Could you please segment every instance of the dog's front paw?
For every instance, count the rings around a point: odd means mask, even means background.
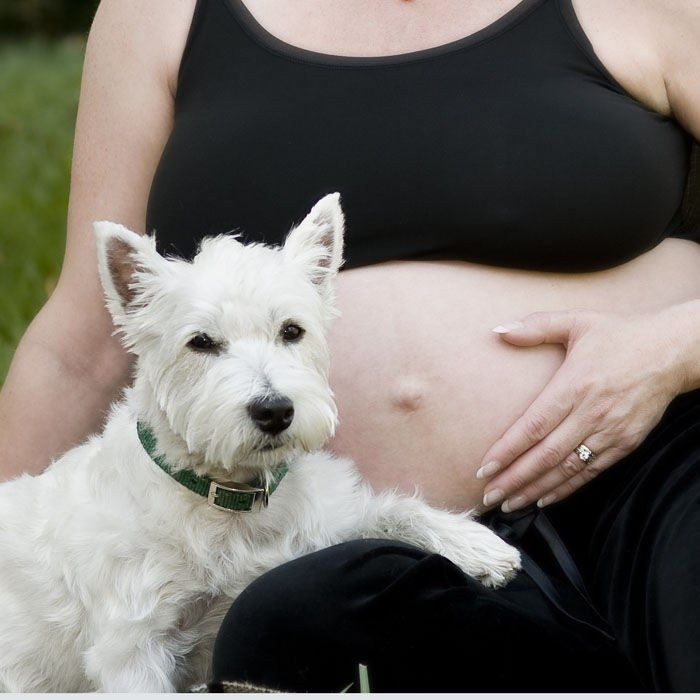
[[[486,527],[471,521],[469,536],[464,538],[462,546],[455,552],[445,554],[466,573],[479,581],[486,586],[496,588],[503,586],[516,576],[521,567],[521,559],[520,552],[514,547],[510,545]]]
[[[521,567],[521,557],[518,549],[508,544],[494,533],[490,533],[491,537],[483,562],[483,569],[474,575],[481,583],[488,587],[495,588],[501,587],[513,579]]]

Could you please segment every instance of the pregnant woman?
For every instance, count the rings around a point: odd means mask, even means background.
[[[340,191],[347,220],[346,265],[337,282],[341,315],[332,330],[332,380],[342,423],[329,449],[352,458],[375,488],[420,489],[433,504],[452,509],[479,508],[483,518],[525,552],[525,569],[508,587],[494,592],[469,579],[445,559],[388,540],[345,543],[275,569],[252,585],[231,608],[218,638],[213,677],[291,690],[339,691],[357,680],[357,663],[368,665],[372,690],[700,690],[700,233],[692,225],[692,142],[700,136],[700,14],[693,0],[274,0],[103,0],[89,38],[77,127],[65,262],[59,285],[22,340],[0,398],[0,462],[4,478],[40,468],[99,427],[106,410],[129,379],[130,360],[115,339],[100,295],[90,221],[111,218],[139,231],[156,231],[161,250],[190,257],[202,236],[241,229],[245,240],[276,244],[322,194]]]

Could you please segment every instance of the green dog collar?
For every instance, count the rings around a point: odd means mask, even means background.
[[[285,461],[276,468],[272,481],[267,483],[261,479],[256,479],[250,483],[225,482],[221,483],[204,476],[200,476],[190,469],[175,471],[156,450],[156,439],[151,427],[137,421],[137,431],[140,442],[146,452],[161,469],[179,483],[194,493],[207,498],[209,505],[220,510],[243,512],[253,512],[255,508],[259,511],[268,505],[268,498],[277,488],[289,469]]]

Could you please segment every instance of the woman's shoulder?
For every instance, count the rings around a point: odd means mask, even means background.
[[[666,116],[679,116],[679,111],[688,111],[681,103],[687,101],[687,91],[700,83],[697,76],[700,71],[700,3],[696,0],[571,0],[582,26],[599,58],[614,77],[631,95],[655,111]]]
[[[700,139],[700,2],[696,0],[638,0],[650,17],[650,24],[653,28],[656,49],[663,69],[664,79],[672,113],[678,120],[696,139]]]

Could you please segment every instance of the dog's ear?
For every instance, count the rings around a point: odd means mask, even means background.
[[[166,262],[155,250],[155,237],[138,235],[121,225],[106,221],[93,222],[97,248],[99,272],[109,311],[117,325],[122,325],[126,315],[138,302],[144,289],[145,283],[148,278],[156,275],[164,269]]]
[[[302,222],[291,230],[284,245],[284,254],[287,259],[293,259],[304,267],[314,283],[318,284],[324,292],[328,289],[335,275],[343,263],[344,216],[340,203],[340,194],[335,193],[327,195],[317,202]]]

